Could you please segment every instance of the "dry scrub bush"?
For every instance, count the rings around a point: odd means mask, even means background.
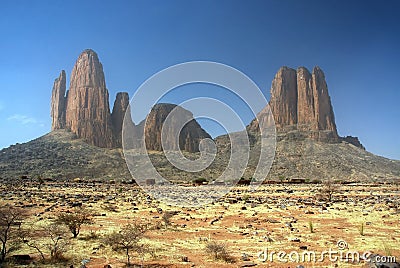
[[[338,192],[339,192],[339,185],[334,183],[332,180],[327,180],[325,181],[324,181],[321,188],[320,188],[319,192],[316,196],[317,199],[320,199],[332,202],[334,194]]]
[[[62,254],[66,252],[68,243],[66,235],[68,231],[65,227],[56,223],[52,223],[44,226],[31,226],[21,229],[20,233],[20,237],[23,243],[27,246],[37,251],[43,262],[46,258],[45,257],[46,254],[50,256],[50,260],[55,261],[62,261],[66,259]]]
[[[212,255],[215,260],[222,260],[228,263],[234,263],[235,261],[234,259],[228,252],[225,244],[220,243],[213,241],[206,243],[206,249],[205,247],[206,252]]]
[[[92,218],[92,216],[88,211],[80,209],[75,209],[75,210],[71,212],[61,213],[57,215],[56,223],[62,224],[66,225],[75,238],[79,235],[81,227],[84,224],[91,224],[93,223]]]
[[[24,210],[14,207],[8,204],[0,206],[0,238],[1,246],[0,244],[1,249],[0,256],[0,264],[4,262],[8,254],[13,251],[19,248],[20,242],[19,235],[19,231],[21,224],[26,217],[26,214]]]
[[[148,228],[147,229],[148,224],[139,223],[135,222],[131,224],[128,224],[121,228],[118,232],[114,232],[110,234],[105,238],[104,242],[112,247],[113,250],[119,252],[124,252],[126,256],[127,260],[127,265],[130,266],[130,261],[132,252],[137,252],[140,256],[150,251],[149,250],[148,245],[141,243],[141,240],[144,236]]]

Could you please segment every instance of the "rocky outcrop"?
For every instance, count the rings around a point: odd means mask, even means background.
[[[270,108],[274,115],[275,123],[277,127],[283,127],[288,125],[292,125],[297,123],[297,96],[296,75],[296,71],[292,69],[286,67],[282,67],[277,73],[272,83],[271,96],[270,104]]]
[[[66,109],[66,128],[77,135],[80,138],[82,138],[90,144],[97,146],[110,148],[114,146],[114,142],[109,105],[109,95],[106,87],[102,65],[99,60],[97,55],[93,50],[87,49],[81,53],[72,71]]]
[[[358,138],[359,137],[348,136],[344,137],[343,137],[340,139],[351,144],[364,150],[365,150],[365,148],[361,143]]]
[[[191,152],[198,152],[201,139],[210,137],[193,118],[191,112],[172,104],[157,104],[147,117],[146,126],[144,121],[136,126],[131,119],[128,93],[122,92],[117,93],[112,112],[110,114],[109,99],[109,94],[106,86],[103,68],[96,53],[92,49],[87,49],[80,54],[72,71],[69,89],[66,93],[66,73],[62,71],[59,78],[55,80],[52,95],[51,104],[52,130],[65,129],[70,131],[90,144],[100,147],[111,148],[122,147],[122,134],[125,114],[129,117],[126,122],[127,136],[124,146],[128,148],[141,148],[144,136],[146,140],[146,145],[149,150],[162,150],[161,141],[161,130],[164,122],[172,110],[177,111],[172,117],[172,121],[166,134],[167,138],[168,149],[174,150],[179,148]],[[179,139],[174,139],[178,125],[183,122],[188,122],[179,134]]]
[[[333,110],[330,98],[328,91],[327,85],[323,71],[317,66],[313,70],[312,76],[313,86],[314,103],[315,111],[315,119],[317,123],[317,130],[321,130],[332,131],[333,135],[337,136],[337,132]]]
[[[339,141],[335,124],[333,111],[324,74],[318,66],[314,68],[312,74],[304,67],[300,67],[296,70],[286,67],[282,67],[278,72],[272,84],[270,105],[276,124],[277,130],[298,130],[304,132],[307,136],[316,140],[331,142],[335,142]],[[286,87],[281,86],[286,82]]]
[[[129,96],[127,92],[120,92],[118,93],[117,93],[112,112],[111,117],[114,133],[114,138],[115,146],[118,147],[122,147],[122,130],[125,113],[128,111],[129,107]],[[130,115],[131,117],[130,110],[127,114],[127,117],[128,115],[130,121],[132,121]]]
[[[65,128],[65,123],[66,117],[65,119],[66,99],[65,95],[66,91],[66,75],[64,70],[62,70],[58,78],[56,79],[55,80],[52,91],[51,104],[52,130],[61,129]]]
[[[324,73],[319,67],[314,67],[312,74],[304,67],[300,67],[296,70],[286,67],[281,67],[275,76],[271,88],[271,94],[269,106],[274,118],[277,131],[281,132],[300,131],[301,135],[318,141],[327,142],[339,142],[344,140],[338,136],[334,115]],[[258,124],[257,120],[253,120],[247,129],[254,132],[258,128]],[[268,117],[268,109],[264,109],[258,116],[261,121]],[[361,148],[361,143],[351,140],[349,142]]]
[[[296,123],[299,130],[306,130],[308,131],[317,129],[317,123],[315,119],[315,108],[313,90],[313,84],[312,77],[309,71],[305,67],[301,67],[297,69],[297,82],[296,89],[298,98],[296,111],[297,110],[298,119]],[[271,95],[273,91],[271,88]]]
[[[174,104],[169,104],[161,103],[155,105],[147,117],[145,123],[141,123],[138,127],[143,127],[143,133],[147,150],[154,150],[159,151],[163,150],[161,143],[162,128],[164,127],[164,131],[166,140],[165,144],[169,147],[164,149],[165,150],[176,150],[181,149],[190,152],[198,152],[200,141],[205,138],[211,138],[211,136],[204,130],[201,127],[193,117],[192,113]],[[167,120],[168,124],[164,124],[168,116],[172,111],[171,118]],[[179,139],[177,139],[180,128]]]

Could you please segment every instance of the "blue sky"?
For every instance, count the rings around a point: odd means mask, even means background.
[[[398,137],[400,112],[399,106],[400,94],[398,77],[400,73],[400,1],[394,1],[220,1],[54,1],[2,1],[0,5],[0,148],[34,139],[48,132],[51,126],[50,113],[50,99],[53,82],[62,69],[66,70],[68,79],[76,59],[83,49],[92,48],[98,53],[104,68],[111,105],[118,91],[134,92],[145,80],[155,73],[169,66],[187,61],[200,60],[216,61],[235,67],[250,77],[264,92],[268,100],[271,82],[276,71],[283,65],[295,68],[302,66],[312,69],[317,64],[325,73],[334,110],[339,134],[358,136],[367,149],[373,153],[400,160],[400,141]]]

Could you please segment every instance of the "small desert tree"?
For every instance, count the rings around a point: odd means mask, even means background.
[[[56,223],[63,224],[68,227],[68,228],[73,235],[74,239],[75,238],[79,235],[81,228],[82,224],[91,224],[93,223],[92,219],[92,215],[86,210],[81,210],[75,209],[74,211],[70,212],[61,213],[57,215]]]
[[[66,232],[67,232],[65,228],[56,223],[52,223],[46,226],[45,226],[43,230],[46,237],[47,235],[48,239],[48,240],[45,244],[46,248],[49,250],[51,259],[58,260],[62,259],[63,257],[63,252],[65,252],[67,245],[66,237],[65,236]]]
[[[20,237],[23,243],[27,246],[31,248],[36,250],[40,255],[42,260],[45,260],[45,253],[49,255],[52,260],[61,260],[63,257],[63,252],[65,252],[67,245],[66,235],[68,231],[64,226],[54,223],[43,226],[38,226],[33,224],[28,226],[24,226],[20,231]]]
[[[18,248],[18,245],[20,241],[18,238],[19,233],[19,229],[22,222],[26,217],[25,211],[21,209],[12,206],[8,204],[0,206],[0,240],[1,244],[0,263],[4,262],[6,257],[8,253]]]
[[[135,222],[132,224],[128,224],[121,228],[119,232],[114,232],[107,236],[105,240],[105,243],[111,246],[114,251],[122,251],[125,253],[127,260],[127,265],[130,266],[130,260],[132,251],[139,253],[144,253],[146,245],[140,243],[140,240],[144,237],[145,233],[148,229],[146,224]]]
[[[27,246],[31,248],[36,250],[40,255],[42,260],[46,259],[45,258],[44,251],[44,245],[38,241],[38,238],[44,236],[42,230],[37,229],[32,226],[26,227],[26,226],[22,228],[21,228],[19,232],[19,236],[22,242]]]
[[[322,196],[322,197],[330,202],[332,202],[332,201],[334,194],[338,192],[339,190],[339,185],[334,183],[332,180],[328,180],[324,181],[322,186],[320,190],[320,196]]]
[[[177,215],[178,212],[174,211],[167,211],[163,213],[162,218],[162,223],[163,223],[165,228],[168,228],[172,224],[171,220],[173,216]]]

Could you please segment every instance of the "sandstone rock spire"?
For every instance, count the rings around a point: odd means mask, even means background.
[[[297,107],[297,113],[298,117],[297,126],[299,130],[303,130],[308,131],[316,129],[317,125],[315,119],[315,110],[313,90],[313,84],[312,77],[309,71],[304,67],[299,67],[297,70],[297,94],[298,98]]]
[[[297,92],[296,75],[296,71],[287,67],[281,67],[277,73],[272,83],[271,92],[270,108],[275,117],[274,116],[276,127],[283,127],[288,125],[292,125],[297,123]]]
[[[330,142],[339,142],[340,140],[337,131],[332,107],[324,74],[322,70],[318,67],[314,68],[312,74],[304,67],[300,67],[296,70],[286,67],[281,67],[276,74],[271,87],[271,95],[269,105],[275,121],[275,125],[278,131],[282,132],[294,130],[300,131],[310,138],[321,141]],[[253,131],[256,129],[257,124],[254,120],[248,128]],[[258,117],[263,118],[262,113],[268,110],[264,109]]]
[[[62,70],[58,78],[56,79],[55,79],[52,91],[51,104],[51,109],[52,125],[51,129],[53,130],[57,129],[61,129],[65,127],[65,117],[66,99],[65,95],[66,91],[66,75],[64,70]]]
[[[114,146],[114,142],[109,105],[109,95],[106,87],[102,64],[100,62],[96,53],[92,49],[87,49],[82,52],[78,58],[71,74],[70,87],[68,93],[66,109],[66,128],[91,144],[97,146],[110,148]]]
[[[317,66],[313,70],[312,75],[314,100],[316,121],[318,125],[318,130],[325,130],[332,131],[337,137],[337,132],[333,110],[330,98],[328,91],[327,85],[323,71]]]
[[[125,113],[128,111],[127,115],[130,120],[131,123],[133,124],[131,117],[130,110],[128,112],[129,106],[129,96],[127,92],[118,92],[114,103],[111,118],[114,131],[115,145],[117,147],[122,147],[122,130]]]

